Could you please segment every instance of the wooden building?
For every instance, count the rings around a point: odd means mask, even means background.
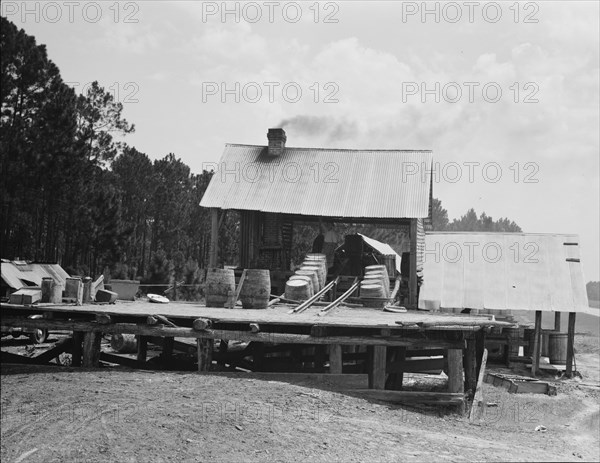
[[[417,273],[422,267],[422,252],[424,248],[424,221],[431,216],[432,182],[432,152],[427,150],[361,150],[314,148],[294,148],[286,146],[287,136],[282,128],[268,130],[266,146],[227,144],[200,205],[211,209],[212,227],[210,266],[218,266],[218,234],[223,215],[232,209],[240,213],[240,268],[270,268],[275,287],[289,273],[294,225],[301,223],[318,223],[322,221],[337,223],[370,224],[404,231],[410,240],[410,306],[417,307]]]

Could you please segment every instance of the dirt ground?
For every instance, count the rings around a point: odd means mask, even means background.
[[[3,462],[76,462],[286,461],[600,461],[600,385],[599,345],[596,324],[583,321],[576,332],[577,366],[583,377],[567,380],[545,377],[557,386],[558,396],[511,393],[484,383],[484,415],[475,424],[449,410],[402,406],[364,399],[350,390],[366,386],[365,375],[310,377],[306,375],[133,371],[122,368],[78,369],[63,367],[41,367],[3,364],[1,390],[1,456]],[[420,375],[407,376],[407,383],[417,381]],[[544,425],[546,432],[534,430]]]

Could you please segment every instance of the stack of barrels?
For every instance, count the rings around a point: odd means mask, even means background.
[[[364,299],[369,299],[376,298],[374,299],[389,298],[390,296],[389,276],[385,265],[373,265],[365,267],[364,277],[361,282],[360,291],[360,297]]]
[[[291,300],[302,301],[310,298],[322,288],[326,284],[327,268],[327,263],[325,254],[315,253],[311,253],[306,256],[304,261],[296,271],[294,275],[290,277],[286,284],[285,293],[285,297]]]
[[[236,293],[234,269],[227,269],[211,268],[207,270],[205,293],[206,297],[206,307],[213,307],[222,308],[226,306],[233,307],[236,301],[232,301]],[[239,293],[240,300],[244,309],[266,309],[270,298],[271,288],[270,274],[269,270],[259,269],[245,269],[246,275],[242,286]]]

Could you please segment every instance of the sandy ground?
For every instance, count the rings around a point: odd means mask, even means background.
[[[472,424],[449,410],[416,408],[366,400],[348,389],[366,387],[366,376],[350,375],[344,378],[324,376],[214,373],[210,374],[140,371],[112,368],[85,370],[62,367],[37,367],[2,364],[1,403],[1,456],[3,462],[99,461],[103,462],[220,461],[341,461],[600,461],[599,419],[600,375],[598,333],[583,322],[576,340],[578,369],[584,377],[568,380],[545,377],[557,385],[559,395],[512,394],[484,383],[484,403],[488,404],[481,420]],[[546,428],[545,432],[534,430],[540,425]]]

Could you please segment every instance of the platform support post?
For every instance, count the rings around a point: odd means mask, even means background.
[[[213,340],[206,338],[197,338],[197,349],[198,371],[209,371],[212,363],[213,349]]]
[[[567,340],[566,373],[567,377],[572,377],[573,373],[574,349],[575,326],[576,318],[576,312],[570,312],[568,322],[568,336]]]
[[[464,393],[463,364],[463,349],[448,349],[448,392],[453,393]]]
[[[91,331],[85,333],[83,341],[83,367],[86,368],[99,367],[100,350],[101,346],[102,333],[98,332]]]
[[[557,333],[560,332],[561,328],[561,312],[555,312],[555,316],[554,329]]]
[[[74,331],[73,333],[72,356],[72,360],[71,365],[74,367],[80,367],[82,363],[82,345],[84,337],[84,332],[78,331]]]
[[[465,386],[464,384],[465,391],[469,391],[471,398],[474,395],[477,384],[477,356],[476,341],[474,337],[466,339],[466,347],[464,359],[465,381]]]
[[[539,368],[539,364],[541,351],[541,333],[542,315],[542,311],[536,311],[535,317],[535,321],[534,342],[532,353],[532,375],[535,377],[538,372]]]
[[[140,335],[138,338],[137,357],[137,361],[141,363],[145,363],[147,358],[147,351],[148,337],[146,336]]]
[[[213,268],[217,266],[218,258],[218,233],[219,227],[218,212],[218,208],[211,208],[210,212],[211,214],[211,233],[209,255],[209,267]]]
[[[342,374],[342,368],[343,364],[342,359],[342,346],[338,344],[330,344],[329,357],[329,372],[332,374]]]

